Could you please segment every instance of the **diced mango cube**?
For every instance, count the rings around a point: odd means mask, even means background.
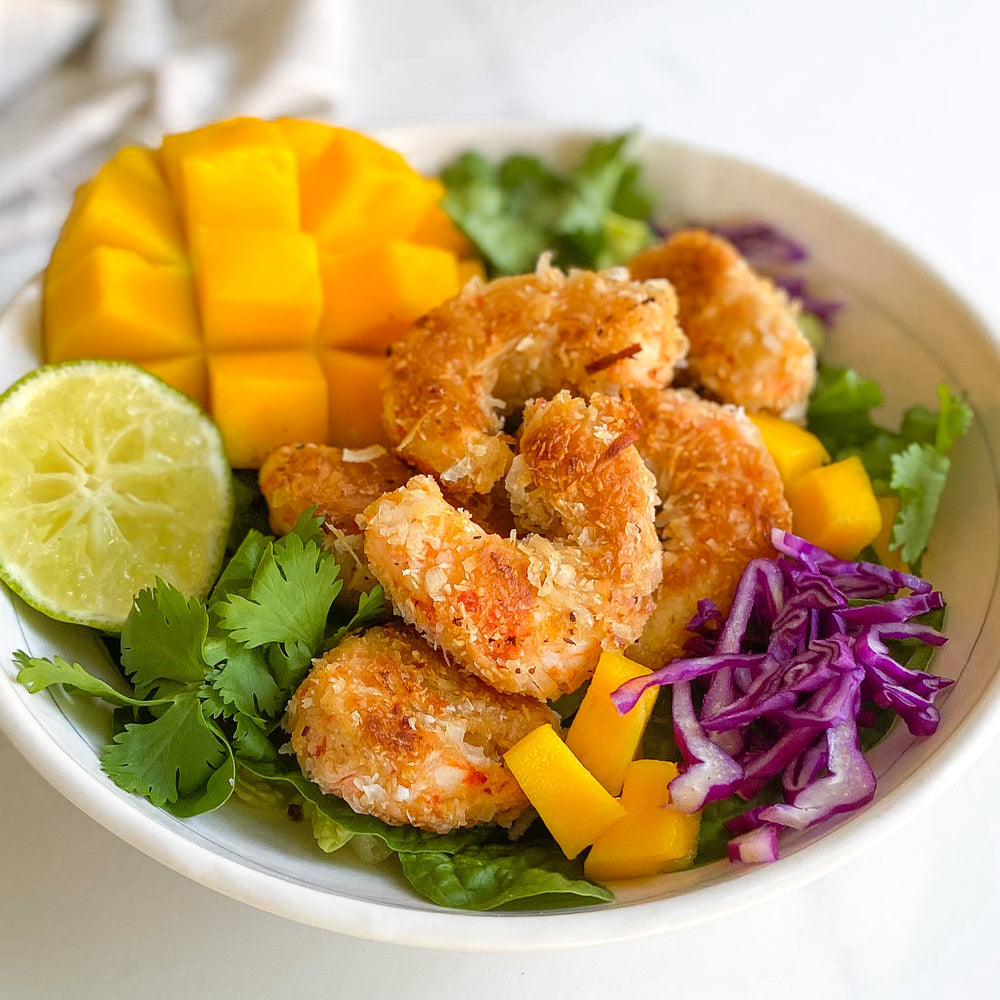
[[[455,224],[440,203],[444,193],[444,185],[435,178],[426,180],[433,193],[433,200],[418,222],[410,238],[411,242],[449,250],[459,257],[469,256],[473,251],[473,246],[467,237]]]
[[[411,169],[399,155],[356,133],[342,129],[302,178],[302,223],[305,230],[314,234],[321,248],[332,252],[388,238],[408,238],[435,198],[434,190],[421,175]]]
[[[207,358],[211,409],[222,435],[230,463],[237,468],[258,468],[268,453],[282,444],[298,441],[321,442],[325,440],[328,424],[326,383],[319,362],[311,352],[284,350],[264,352],[238,352],[214,354]]]
[[[765,445],[773,460],[785,487],[800,475],[828,461],[830,457],[821,441],[813,434],[797,424],[767,413],[751,413],[748,418],[759,428]]]
[[[659,690],[655,688],[644,693],[637,704],[625,715],[620,714],[611,700],[611,693],[630,679],[650,674],[650,670],[617,652],[605,651],[600,656],[597,667],[567,734],[566,745],[613,796],[621,793],[625,772],[634,757]]]
[[[281,128],[273,123],[250,118],[234,118],[189,132],[165,137],[162,144],[162,155],[167,178],[181,206],[189,240],[197,226],[247,226],[297,230],[300,221],[298,173],[295,155]]]
[[[195,235],[193,254],[205,342],[211,348],[238,348],[249,349],[286,346],[305,346],[313,341],[323,304],[317,250],[312,236],[299,232],[258,228],[227,227],[217,228],[199,227]]]
[[[616,820],[625,815],[625,809],[589,772],[575,757],[550,724],[535,729],[507,751],[503,758],[507,766],[566,856],[573,859]]]
[[[455,257],[448,251],[397,240],[386,240],[341,253],[320,255],[324,305],[319,327],[319,340],[323,345],[380,352],[424,313],[456,294],[459,289]]]
[[[125,147],[103,166],[93,178],[79,189],[54,249],[49,266],[50,274],[55,276],[94,247],[104,245],[130,250],[153,262],[182,263],[185,259],[185,245],[179,215],[158,167],[157,152],[140,147]]]
[[[685,814],[670,806],[669,783],[678,773],[675,763],[657,760],[635,760],[627,768],[621,800],[627,811],[626,816],[612,824],[593,844],[584,862],[584,871],[588,878],[599,882],[646,877],[690,866],[697,851],[701,813]]]
[[[374,444],[392,446],[383,426],[380,382],[386,367],[385,356],[366,355],[340,350],[322,351],[321,362],[326,376],[329,394],[329,431],[327,443],[341,448],[361,448]]]
[[[97,246],[59,274],[47,275],[44,290],[45,359],[50,362],[84,358],[121,358],[138,360],[200,351],[200,343],[193,280],[187,268],[171,264],[153,264],[129,250]]]
[[[326,149],[339,130],[329,125],[313,121],[286,117],[275,120],[274,124],[280,128],[295,154],[300,178],[310,169]]]
[[[486,281],[486,274],[485,267],[479,259],[475,258],[460,259],[457,263],[457,270],[460,287],[464,288],[468,281],[475,277],[483,281]]]
[[[203,409],[208,409],[208,388],[206,364],[203,356],[199,354],[144,360],[140,366],[199,403]]]
[[[908,572],[910,567],[902,560],[900,548],[890,548],[895,520],[900,510],[901,504],[898,496],[879,496],[877,500],[882,519],[882,524],[878,534],[871,544],[881,563],[890,569]]]
[[[852,559],[877,537],[882,525],[882,515],[868,475],[859,457],[852,456],[844,460],[814,468],[797,477],[786,488],[786,497],[792,512],[794,533],[844,559]]]

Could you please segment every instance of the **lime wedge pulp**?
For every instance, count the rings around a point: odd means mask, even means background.
[[[205,596],[219,570],[232,514],[232,477],[216,426],[194,402],[142,369],[124,362],[82,361],[45,366],[28,374],[0,396],[0,577],[29,604],[53,618],[119,632],[138,592],[161,578],[188,596]]]

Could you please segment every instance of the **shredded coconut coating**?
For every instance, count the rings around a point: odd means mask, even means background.
[[[396,825],[408,824],[438,833],[492,821],[508,827],[529,807],[526,797],[503,763],[503,753],[542,723],[558,724],[553,712],[534,699],[499,693],[477,679],[461,672],[408,628],[387,625],[348,637],[315,663],[288,705],[286,724],[291,733],[291,744],[304,774],[326,793],[340,796],[356,811]]]
[[[366,557],[400,615],[451,658],[499,690],[519,692],[546,700],[574,690],[592,674],[602,649],[622,649],[637,639],[653,607],[651,596],[661,577],[661,549],[654,525],[655,481],[633,444],[640,429],[634,409],[616,398],[595,394],[589,403],[564,391],[550,401],[534,401],[526,407],[519,452],[506,479],[516,520],[531,533],[523,537],[494,535],[477,525],[467,512],[449,503],[432,477],[418,476],[373,503],[363,514]]]
[[[690,634],[685,630],[701,598],[710,598],[727,614],[740,576],[750,558],[775,556],[770,540],[772,528],[791,529],[791,516],[780,478],[757,429],[741,409],[702,399],[686,389],[657,391],[635,390],[625,394],[644,422],[637,446],[655,475],[662,505],[656,520],[662,543],[662,578],[655,595],[656,607],[638,642],[627,651],[629,656],[653,670],[681,653]]]
[[[384,425],[402,456],[420,470],[456,487],[462,493],[487,493],[505,476],[512,457],[512,440],[503,430],[504,417],[516,412],[532,397],[549,397],[566,388],[585,396],[595,392],[615,394],[624,386],[662,387],[670,382],[675,364],[687,351],[687,341],[677,324],[677,299],[666,281],[632,281],[625,270],[563,272],[542,259],[535,274],[502,278],[486,283],[474,278],[458,296],[430,312],[393,346],[382,385]]]
[[[688,366],[695,381],[720,401],[740,405],[751,411],[766,411],[794,418],[802,417],[815,381],[816,355],[797,324],[798,304],[789,300],[785,292],[768,279],[755,273],[732,245],[722,237],[698,229],[678,231],[665,242],[642,251],[628,265],[636,279],[667,278],[678,296],[680,325],[689,339]]]

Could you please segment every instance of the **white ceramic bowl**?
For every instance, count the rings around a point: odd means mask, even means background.
[[[920,742],[899,726],[871,755],[880,786],[874,801],[864,809],[783,841],[783,860],[767,867],[736,867],[723,862],[622,887],[613,905],[563,912],[470,913],[441,910],[422,900],[392,874],[360,865],[348,851],[329,857],[319,852],[299,825],[269,821],[233,802],[216,813],[181,822],[113,785],[98,769],[97,750],[109,737],[109,717],[93,704],[61,693],[31,695],[14,681],[13,649],[76,659],[98,672],[112,669],[100,644],[85,630],[48,621],[3,590],[0,595],[0,726],[41,775],[99,823],[155,859],[208,887],[276,914],[343,933],[413,945],[459,949],[520,949],[583,945],[635,937],[699,922],[746,907],[807,882],[844,863],[914,817],[970,764],[1000,730],[1000,686],[996,640],[1000,633],[1000,342],[925,265],[877,230],[840,207],[767,170],[678,143],[645,138],[635,146],[666,222],[755,217],[773,222],[803,241],[813,253],[810,273],[818,289],[848,300],[826,354],[880,381],[889,396],[884,415],[890,420],[915,401],[935,405],[934,388],[940,380],[966,391],[977,413],[973,429],[954,449],[952,477],[923,570],[950,602],[949,641],[934,664],[937,671],[958,680],[943,705],[943,720],[936,737]],[[561,158],[572,155],[590,136],[512,125],[508,126],[406,128],[382,135],[420,168],[429,170],[468,147],[494,155],[522,148]],[[40,286],[34,281],[12,302],[0,319],[0,388],[39,363]]]

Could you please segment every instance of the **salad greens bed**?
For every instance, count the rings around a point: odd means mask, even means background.
[[[309,824],[323,851],[350,847],[372,863],[395,857],[399,870],[418,893],[443,906],[478,909],[517,905],[561,906],[611,901],[609,890],[584,880],[581,860],[568,861],[538,821],[514,843],[502,828],[486,825],[438,836],[358,814],[302,776],[294,756],[280,752],[287,738],[280,725],[285,706],[315,658],[349,632],[388,618],[391,612],[378,588],[363,596],[353,613],[344,613],[334,602],[341,588],[340,567],[324,546],[320,519],[304,515],[289,536],[269,537],[256,484],[242,483],[243,508],[235,523],[231,555],[207,600],[187,599],[163,580],[139,594],[119,640],[107,636],[107,645],[132,690],[125,694],[58,656],[50,660],[15,652],[20,681],[34,693],[58,684],[114,705],[114,736],[101,755],[101,767],[117,784],[181,818],[216,809],[233,796]],[[540,253],[550,248],[560,266],[602,267],[622,263],[654,238],[651,197],[642,188],[639,165],[627,156],[627,135],[591,145],[573,169],[561,175],[534,156],[514,155],[497,164],[468,152],[444,169],[445,208],[480,250],[491,276],[529,271]],[[807,421],[834,458],[859,454],[880,493],[898,496],[901,508],[893,529],[893,545],[915,569],[925,549],[948,471],[950,448],[973,418],[966,402],[941,385],[937,413],[919,405],[908,410],[898,431],[877,425],[870,414],[883,401],[878,385],[851,370],[822,365]],[[724,858],[731,832],[724,826],[740,813],[778,801],[781,792],[773,780],[748,801],[733,795],[707,804],[703,811],[697,863]],[[805,251],[767,226],[727,233],[756,264],[799,262]],[[668,688],[662,688],[644,739],[644,754],[679,761]],[[859,744],[865,751],[882,739],[897,716],[890,706],[870,704],[860,717]],[[926,670],[933,648],[917,639],[890,643],[893,659],[908,670]],[[785,278],[809,309],[803,323],[812,332],[827,330],[834,305],[810,299],[800,280]],[[579,695],[556,704],[568,722]]]

